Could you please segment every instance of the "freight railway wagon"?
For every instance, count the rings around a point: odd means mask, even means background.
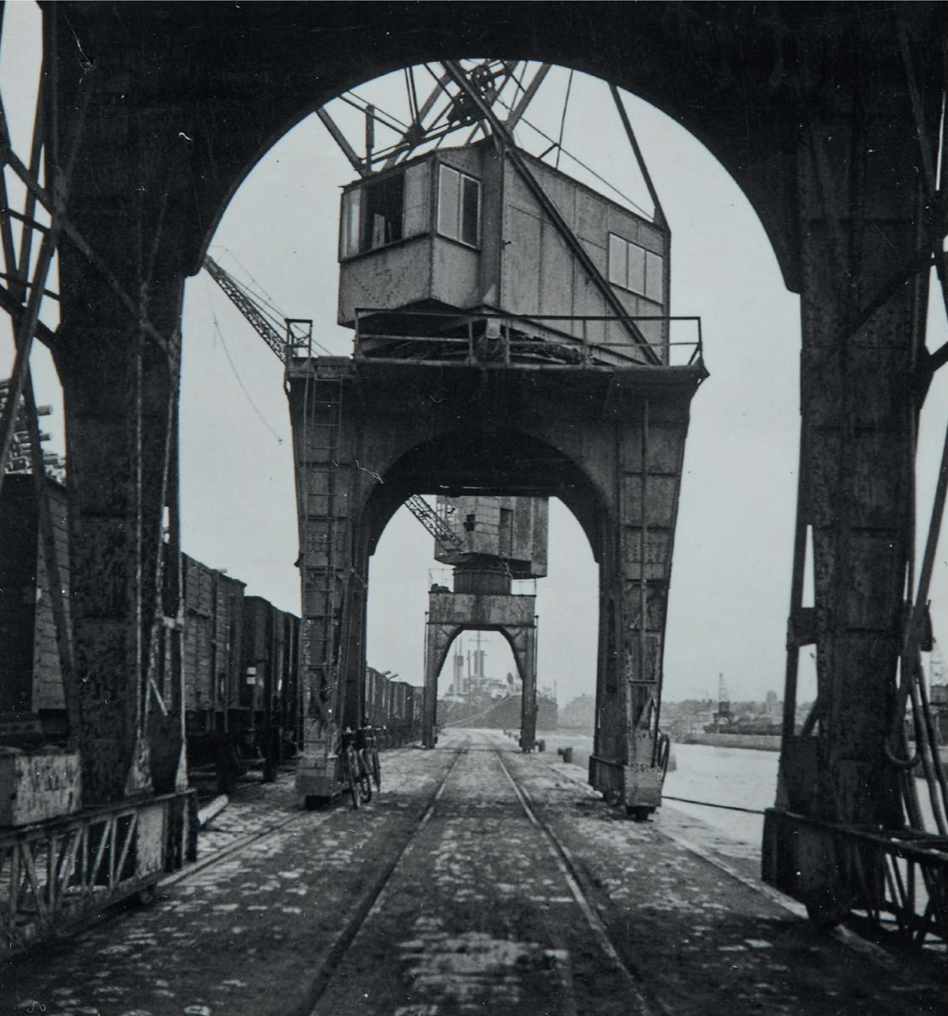
[[[423,688],[389,678],[387,673],[382,673],[371,667],[367,667],[365,684],[364,723],[376,728],[380,748],[397,747],[419,741],[422,736]]]
[[[189,765],[217,764],[220,783],[230,784],[251,758],[263,759],[264,779],[271,779],[281,758],[293,753],[299,740],[298,618],[255,596],[246,596],[245,584],[182,553],[180,563],[183,604],[182,655]],[[34,481],[31,475],[9,475],[5,479],[0,507],[0,672],[2,676],[2,740],[23,747],[64,744],[68,731],[55,627],[40,539]],[[47,478],[53,528],[68,610],[69,570],[65,487]],[[160,631],[156,687],[164,695],[172,668],[176,630],[169,619]],[[175,570],[165,567],[165,575],[170,581]],[[166,589],[166,604],[175,600]]]
[[[68,734],[55,624],[38,532],[37,499],[32,475],[8,475],[5,479],[0,506],[0,666],[4,741],[16,736],[30,743],[44,739],[53,744],[64,744]],[[69,614],[68,551],[65,488],[50,478],[48,483],[54,539],[66,589],[65,610]]]
[[[216,766],[220,789],[227,791],[252,760],[262,761],[264,780],[274,778],[280,760],[293,756],[300,741],[299,619],[259,597],[246,595],[244,583],[182,553],[180,566],[183,600],[182,651],[189,767]],[[0,671],[2,682],[2,741],[21,747],[65,743],[68,733],[56,635],[38,527],[34,481],[31,475],[8,475],[0,499]],[[369,667],[366,673],[364,722],[381,729],[380,746],[393,747],[419,740],[423,691]],[[69,571],[65,488],[55,480],[47,479],[53,525],[68,610]],[[163,693],[172,667],[176,631],[169,621],[161,630],[156,686]]]
[[[250,760],[262,760],[264,781],[273,780],[280,761],[294,754],[299,740],[298,617],[280,610],[261,597],[245,595],[245,583],[182,554],[181,569],[184,616],[183,660],[189,765],[193,768],[213,763],[217,766],[220,789],[227,792]],[[166,632],[164,657],[168,659],[170,632]]]

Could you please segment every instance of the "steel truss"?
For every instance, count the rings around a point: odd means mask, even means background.
[[[0,836],[0,953],[18,953],[36,942],[62,934],[76,923],[127,897],[147,892],[165,874],[196,858],[196,797],[193,790],[86,810],[80,813],[14,829],[5,829]]]
[[[893,933],[900,941],[913,947],[945,945],[948,941],[948,838],[911,831],[891,832],[848,827],[797,814],[770,810],[766,816],[763,878],[806,904],[811,917],[819,924],[832,925],[849,916],[876,929]],[[827,905],[825,892],[828,881],[834,881],[834,903]],[[818,865],[801,863],[803,857],[820,860]]]

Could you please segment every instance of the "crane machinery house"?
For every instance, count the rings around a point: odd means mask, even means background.
[[[357,354],[414,357],[431,356],[433,340],[441,355],[469,356],[468,340],[478,339],[478,358],[484,358],[485,340],[507,336],[512,359],[575,362],[584,360],[619,365],[668,362],[668,271],[669,232],[663,223],[647,220],[529,154],[490,137],[477,143],[433,152],[349,185],[343,190],[339,239],[340,279],[338,322],[357,329]],[[409,336],[425,336],[412,345]]]

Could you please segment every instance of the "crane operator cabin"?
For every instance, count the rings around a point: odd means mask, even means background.
[[[518,339],[516,359],[576,362],[580,355],[591,355],[595,363],[668,363],[668,323],[657,319],[668,314],[667,228],[638,215],[538,159],[491,136],[474,144],[439,150],[346,186],[342,197],[339,250],[340,263],[339,324],[358,327],[359,349],[366,355],[405,355],[408,349],[391,338],[403,334],[449,337],[459,326],[451,312],[484,315],[478,327],[487,339],[503,317]],[[543,205],[551,201],[568,229],[560,228]],[[541,195],[513,163],[514,158],[525,164]],[[587,259],[595,266],[599,281],[590,277]]]

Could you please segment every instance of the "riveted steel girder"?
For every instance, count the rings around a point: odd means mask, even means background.
[[[521,683],[522,696],[520,746],[525,751],[533,751],[536,740],[537,701],[536,672],[537,632],[535,614],[535,595],[481,594],[432,591],[429,595],[429,607],[426,625],[426,649],[423,741],[424,747],[434,747],[437,710],[437,692],[438,678],[453,640],[464,630],[495,630],[504,635],[510,646]]]
[[[929,241],[924,190],[917,169],[920,149],[907,93],[878,90],[865,69],[838,94],[835,111],[817,111],[801,131],[798,165],[803,344],[801,359],[801,459],[797,576],[791,620],[791,679],[799,644],[813,641],[817,656],[818,701],[814,721],[819,778],[805,789],[807,766],[789,737],[783,760],[783,793],[797,811],[832,820],[896,828],[903,822],[897,775],[883,749],[893,723],[897,671],[913,549],[914,463],[916,424],[920,406],[919,363],[923,353]],[[815,603],[804,634],[799,599],[802,579],[800,547],[808,526],[812,536]],[[791,688],[786,703],[793,709]]]
[[[334,777],[327,759],[334,757],[342,725],[360,716],[357,690],[365,662],[347,634],[364,624],[353,575],[364,576],[363,555],[373,548],[392,513],[412,494],[456,489],[479,493],[561,497],[585,528],[600,569],[601,617],[597,691],[599,718],[591,782],[632,809],[650,809],[660,804],[661,774],[658,728],[664,634],[678,498],[690,401],[706,373],[702,364],[686,367],[536,369],[498,365],[318,358],[292,360],[287,371],[297,473],[303,600],[302,666],[307,679],[307,737],[299,785],[304,795],[327,796]],[[429,676],[461,621],[436,614],[433,627],[445,632],[430,641]],[[525,645],[519,660],[526,693],[530,693],[532,649]],[[523,632],[499,613],[491,626]],[[534,737],[528,708],[524,741]]]

